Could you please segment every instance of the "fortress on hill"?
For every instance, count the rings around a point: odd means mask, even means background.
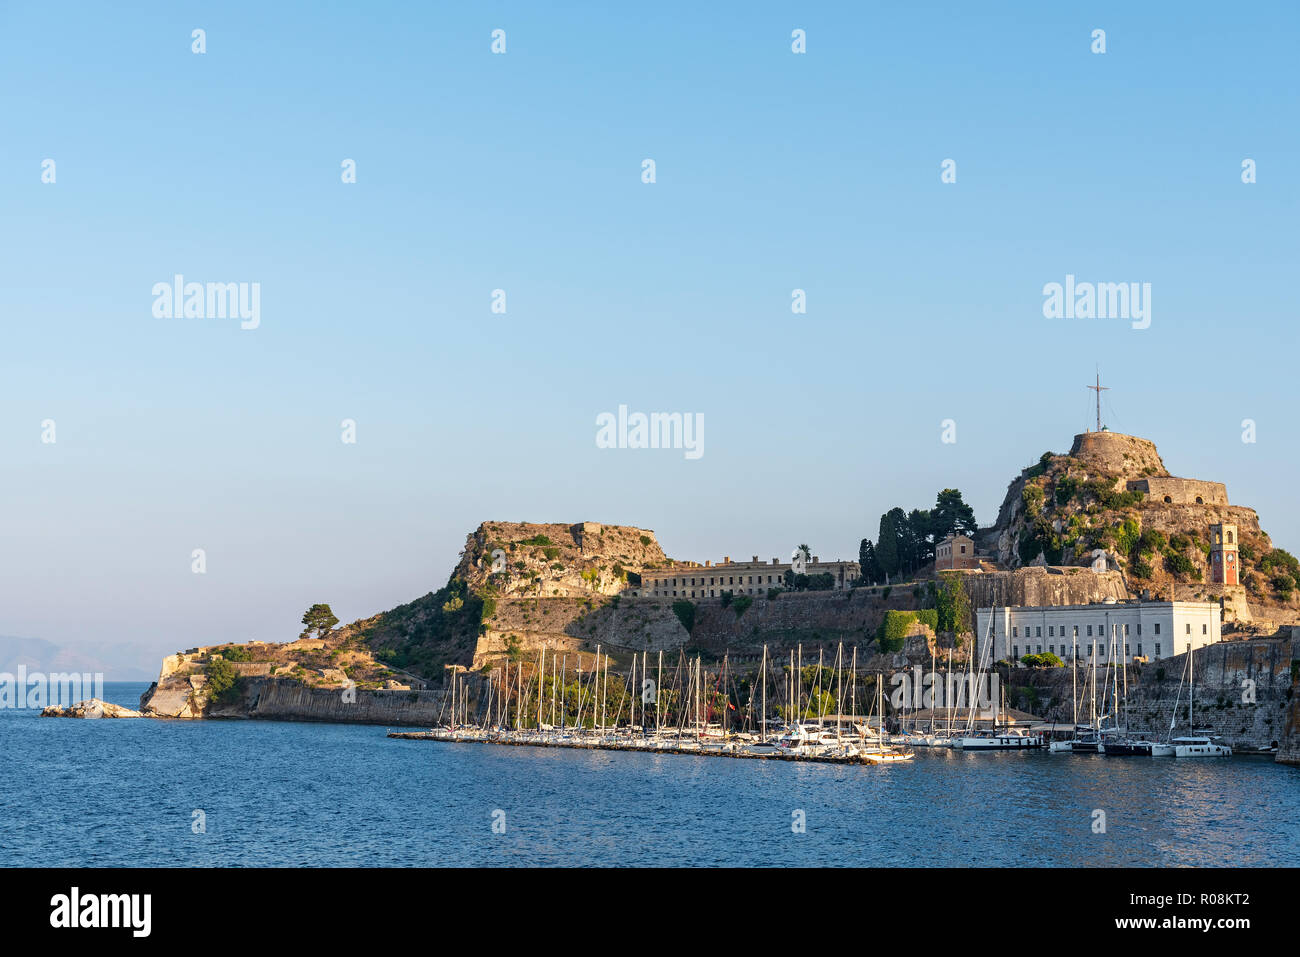
[[[1223,483],[1171,476],[1151,440],[1102,430],[1076,435],[1067,454],[1048,452],[1012,479],[995,521],[968,539],[951,538],[951,552],[936,547],[936,564],[893,584],[863,582],[857,562],[801,554],[798,562],[669,559],[652,529],[582,521],[549,523],[485,521],[470,533],[446,584],[403,605],[336,629],[325,639],[276,644],[244,643],[233,667],[241,682],[237,699],[213,704],[206,693],[205,669],[227,646],[196,648],[167,660],[159,680],[142,698],[141,711],[160,717],[224,715],[427,725],[446,709],[446,674],[460,673],[463,693],[481,697],[492,673],[559,655],[572,667],[592,668],[597,651],[624,670],[634,657],[694,654],[752,672],[768,650],[778,660],[795,648],[861,647],[860,667],[883,672],[929,663],[936,651],[962,668],[970,645],[922,624],[918,612],[934,607],[933,581],[944,568],[962,574],[973,618],[980,609],[999,609],[1007,657],[1088,647],[1097,634],[1123,634],[1126,653],[1148,661],[1152,720],[1168,720],[1172,682],[1160,680],[1160,668],[1172,674],[1190,642],[1210,672],[1200,679],[1200,696],[1239,694],[1242,680],[1257,682],[1261,704],[1247,713],[1214,712],[1235,742],[1255,746],[1283,742],[1283,760],[1300,762],[1300,696],[1291,701],[1293,663],[1300,658],[1300,604],[1293,595],[1294,558],[1272,545],[1251,508],[1231,504]],[[1026,668],[1016,681],[1041,686],[1040,712],[1068,719],[1069,676]],[[889,615],[917,615],[900,650],[882,647],[877,639]],[[345,679],[357,681],[356,705],[343,705],[338,691]]]
[[[1103,430],[1076,435],[1069,455],[1083,462],[1095,464],[1109,471],[1127,475],[1136,471],[1139,477],[1125,479],[1126,488],[1143,492],[1148,498],[1167,504],[1190,505],[1229,505],[1226,488],[1223,483],[1175,477],[1168,474],[1153,442],[1142,438]]]

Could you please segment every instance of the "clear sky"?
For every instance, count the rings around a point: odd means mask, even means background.
[[[229,639],[290,639],[307,605],[322,600],[350,622],[443,585],[467,534],[483,519],[620,523],[652,527],[673,557],[785,556],[802,541],[823,558],[852,558],[888,507],[928,507],[941,487],[958,486],[987,525],[1016,471],[1090,425],[1094,368],[1101,364],[1108,427],[1155,439],[1172,473],[1226,482],[1232,502],[1254,506],[1277,545],[1297,550],[1295,381],[1298,143],[1295,4],[533,4],[103,4],[8,1],[0,12],[0,630],[76,645],[115,642],[148,663],[176,648]],[[193,282],[260,282],[260,327],[246,330],[230,319],[156,319],[152,287],[180,273]],[[1116,319],[1045,319],[1042,287],[1072,274],[1080,281],[1151,283],[1151,327]],[[703,415],[705,452],[596,448],[596,416],[619,408]],[[191,573],[193,549],[206,549],[207,574]],[[792,289],[806,290],[807,313],[791,312]],[[356,420],[356,444],[341,442],[341,420]],[[941,443],[942,420],[955,419],[957,442]],[[492,290],[506,290],[506,313],[491,312]],[[1242,160],[1256,161],[1257,183],[1242,183]],[[1242,419],[1256,421],[1257,442],[1242,443]],[[1105,29],[1106,53],[1091,53],[1093,29]],[[940,182],[943,160],[956,161],[957,182]],[[806,30],[806,54],[791,52],[794,29]],[[206,30],[206,53],[192,53],[193,29]],[[492,54],[492,30],[505,30],[506,53]],[[356,183],[342,183],[343,160],[356,161]],[[43,160],[55,160],[55,183],[42,183]]]

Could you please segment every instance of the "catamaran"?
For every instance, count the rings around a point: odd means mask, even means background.
[[[1231,756],[1233,750],[1228,746],[1214,741],[1212,733],[1203,729],[1195,729],[1193,714],[1193,706],[1195,677],[1192,648],[1189,643],[1187,657],[1189,701],[1188,706],[1188,723],[1191,733],[1185,736],[1172,738],[1170,742],[1174,749],[1175,756],[1180,758],[1195,757],[1222,757]]]

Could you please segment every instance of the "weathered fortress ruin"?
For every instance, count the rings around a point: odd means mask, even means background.
[[[673,560],[664,553],[652,529],[600,523],[524,523],[487,521],[469,534],[447,586],[397,608],[334,630],[324,641],[243,647],[256,660],[235,662],[240,696],[218,703],[207,700],[205,670],[223,648],[199,648],[167,658],[158,682],[141,700],[145,714],[176,717],[219,716],[431,725],[447,706],[445,673],[460,672],[462,693],[476,698],[493,669],[547,655],[567,656],[570,668],[590,668],[598,648],[619,669],[641,654],[727,656],[733,669],[755,668],[765,644],[775,658],[796,647],[858,646],[861,667],[885,672],[929,662],[931,651],[966,661],[971,636],[937,635],[918,622],[900,651],[880,652],[875,637],[887,612],[919,610],[933,599],[928,580],[870,587],[859,582],[856,562],[811,562],[803,572],[830,575],[830,586],[804,592],[782,589],[791,563]],[[1146,593],[1177,590],[1178,601],[1220,601],[1226,640],[1199,653],[1198,699],[1208,703],[1205,721],[1241,747],[1280,746],[1279,760],[1300,763],[1300,715],[1294,695],[1300,643],[1289,626],[1300,622],[1295,605],[1261,590],[1250,559],[1272,549],[1253,509],[1231,505],[1223,483],[1170,476],[1153,442],[1104,431],[1079,434],[1066,455],[1046,454],[1012,481],[994,524],[977,533],[981,559],[960,570],[973,609],[1008,605],[1041,607],[1126,602]],[[1134,728],[1166,722],[1181,655],[1134,668]],[[1050,718],[1061,718],[1068,697],[1068,669],[1016,669],[1008,676],[1020,697]],[[1241,547],[1242,579],[1223,580],[1223,566]],[[1257,703],[1246,710],[1234,704],[1244,681],[1252,681]],[[1164,563],[1141,551],[1148,538],[1163,550]]]

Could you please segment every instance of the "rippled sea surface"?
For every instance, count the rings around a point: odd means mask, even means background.
[[[1035,754],[920,753],[910,765],[871,767],[389,740],[383,727],[271,722],[40,719],[31,711],[0,711],[0,865],[190,866],[613,865],[1137,866],[1300,865],[1300,771],[1257,758],[1199,761]],[[109,683],[106,698],[134,708],[145,684]],[[195,810],[205,813],[206,833],[192,832]],[[792,832],[793,812],[803,811],[806,833]],[[505,834],[492,833],[495,811],[504,811]],[[1095,811],[1105,812],[1105,833],[1094,833]]]

